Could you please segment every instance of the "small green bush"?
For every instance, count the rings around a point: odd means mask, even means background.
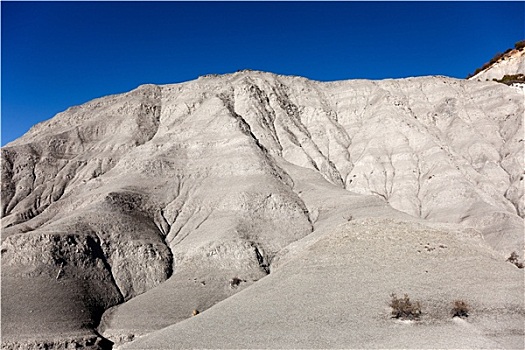
[[[469,305],[465,302],[461,300],[455,300],[454,303],[453,307],[451,311],[452,317],[458,317],[465,318],[469,316],[470,309]]]
[[[413,303],[410,299],[406,293],[403,298],[398,298],[395,293],[391,293],[391,299],[390,306],[392,309],[392,317],[397,319],[410,320],[418,320],[421,315],[421,302],[417,301]]]

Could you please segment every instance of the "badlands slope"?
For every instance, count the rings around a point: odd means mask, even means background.
[[[470,80],[485,81],[496,79],[502,79],[505,75],[509,75],[524,74],[525,70],[525,47],[521,47],[520,49],[515,49],[511,50],[507,53],[503,54],[501,58],[478,73],[473,76],[469,78]]]
[[[125,94],[104,97],[72,108],[32,128],[26,135],[2,148],[2,346],[6,348],[46,346],[53,348],[79,345],[94,349],[121,346],[125,348],[364,348],[514,348],[522,346],[524,332],[523,271],[505,261],[513,250],[523,255],[524,92],[498,83],[431,77],[376,81],[357,80],[323,83],[296,77],[244,71],[222,76],[209,75],[187,83],[159,86],[147,84]],[[388,303],[392,292],[422,300],[423,319],[413,324],[390,319]],[[463,299],[471,305],[471,316],[465,320],[452,319],[448,313],[454,299]]]

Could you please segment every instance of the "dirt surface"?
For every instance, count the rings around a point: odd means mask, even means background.
[[[127,349],[183,348],[432,348],[503,348],[518,349],[523,343],[523,273],[511,265],[499,261],[487,247],[474,245],[462,236],[393,220],[365,219],[343,224],[330,233],[324,235],[290,261],[254,285],[195,317],[145,336],[120,348]],[[406,294],[422,303],[422,318],[417,321],[399,321],[391,318],[389,305],[391,293]],[[452,318],[451,311],[454,300],[464,300],[469,306],[469,316],[465,319]]]

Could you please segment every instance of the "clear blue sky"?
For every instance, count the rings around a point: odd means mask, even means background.
[[[128,91],[144,83],[166,84],[191,80],[208,73],[227,73],[246,68],[300,76],[323,81],[359,78],[377,79],[439,74],[462,78],[487,61],[495,54],[513,46],[515,42],[524,39],[525,2],[242,2],[11,2],[1,1],[1,79],[2,145],[20,136],[36,123],[49,118],[70,106],[80,104],[101,96]]]

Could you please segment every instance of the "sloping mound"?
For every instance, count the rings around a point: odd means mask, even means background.
[[[439,230],[412,223],[381,219],[358,219],[341,225],[309,244],[294,258],[254,285],[195,317],[145,336],[121,347],[122,349],[197,348],[436,348],[520,348],[523,340],[523,272],[497,259],[490,250],[465,233]],[[414,324],[392,320],[389,305],[392,292],[399,294],[406,293],[415,300],[422,301],[422,318]],[[453,319],[450,312],[456,299],[466,301],[470,307],[469,318],[462,322]]]

